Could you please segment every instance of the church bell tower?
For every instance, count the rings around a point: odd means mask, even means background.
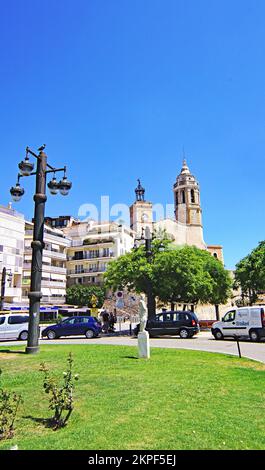
[[[152,203],[145,200],[145,190],[142,185],[140,180],[138,180],[138,185],[135,191],[136,199],[134,203],[130,208],[130,219],[131,229],[134,231],[137,238],[141,237],[144,230],[148,227],[152,234],[153,230],[153,207]]]
[[[173,188],[174,194],[175,216],[177,222],[187,227],[187,242],[189,245],[193,245],[205,247],[205,244],[203,240],[203,236],[202,213],[200,198],[200,191],[199,184],[196,179],[191,173],[187,164],[186,159],[184,159],[181,171],[177,178]]]

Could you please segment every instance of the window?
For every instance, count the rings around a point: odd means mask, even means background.
[[[65,325],[73,325],[75,322],[75,318],[71,318],[73,319],[68,319],[62,322],[64,326]]]
[[[156,315],[156,321],[161,322],[163,322],[163,314],[159,315]]]
[[[89,323],[89,318],[77,318],[75,322],[75,324],[85,324]]]
[[[195,193],[193,189],[191,191],[191,203],[195,203]]]
[[[235,310],[229,312],[224,316],[223,321],[226,322],[230,322],[234,320],[235,318],[235,312],[236,314]]]
[[[185,191],[183,191],[185,190],[181,191],[182,203],[184,203],[185,205],[186,200],[185,195]]]
[[[172,314],[172,320],[175,321],[179,321],[180,320],[180,316],[179,313],[176,313]]]
[[[6,317],[5,316],[1,316],[0,319],[0,325],[4,324]]]
[[[163,321],[165,322],[173,320],[172,319],[172,315],[169,313],[167,313],[163,315]]]
[[[28,323],[29,321],[29,316],[10,316],[8,319],[8,324],[19,324]]]
[[[178,192],[176,195],[176,205],[178,205]]]
[[[76,265],[75,268],[75,274],[79,274],[84,272],[84,268],[83,265]]]
[[[82,251],[77,251],[79,252],[75,252],[74,258],[77,260],[82,260],[84,259],[84,255]]]
[[[217,253],[213,253],[213,255],[217,260],[218,256]]]

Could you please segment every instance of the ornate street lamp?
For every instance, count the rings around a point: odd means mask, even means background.
[[[26,191],[19,185],[20,178],[28,176],[36,176],[36,189],[34,197],[35,206],[34,219],[34,227],[32,247],[31,284],[29,296],[30,304],[30,313],[28,341],[26,349],[26,353],[31,354],[39,352],[39,330],[40,308],[40,303],[42,296],[41,290],[42,272],[42,263],[44,244],[44,227],[45,205],[47,199],[46,192],[46,182],[47,174],[54,173],[53,179],[48,183],[48,187],[52,195],[56,195],[60,190],[60,194],[67,195],[72,187],[72,183],[67,180],[66,173],[66,167],[56,169],[47,163],[47,155],[44,153],[45,145],[38,149],[39,151],[38,155],[27,147],[25,159],[19,165],[20,172],[16,186],[11,188],[10,192],[14,201],[18,203]],[[34,168],[34,164],[29,161],[29,154],[37,159],[37,165],[36,172],[33,172]],[[64,172],[64,178],[58,183],[55,176],[56,172]]]
[[[15,187],[12,187],[10,190],[11,195],[14,202],[19,202],[24,194],[25,192],[25,190],[21,187],[19,183],[19,178],[20,180],[21,175],[18,175],[18,180]]]
[[[57,195],[59,191],[59,183],[58,183],[56,178],[54,174],[54,176],[53,179],[48,183],[48,187],[50,191],[50,194],[53,195]]]
[[[72,186],[72,183],[68,181],[68,180],[65,174],[63,178],[58,185],[60,193],[64,196],[68,195],[69,192]]]
[[[137,250],[141,246],[145,245],[145,251],[147,260],[151,265],[153,256],[152,245],[153,235],[149,227],[145,227],[147,228],[142,228],[142,233],[140,238],[135,239],[134,249]],[[147,290],[146,292],[147,296],[148,317],[151,321],[155,314],[155,301],[153,293],[152,282],[148,277],[146,278]]]

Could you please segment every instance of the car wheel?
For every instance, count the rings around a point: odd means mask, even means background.
[[[181,339],[185,339],[189,338],[189,334],[188,330],[183,328],[183,329],[180,330],[179,335]]]
[[[251,330],[249,333],[249,334],[251,341],[255,342],[259,342],[260,340],[260,338],[258,332],[255,330]]]
[[[22,331],[24,332],[21,332],[18,339],[22,341],[26,341],[28,338],[28,332],[26,331]]]
[[[89,330],[86,331],[85,335],[87,339],[91,339],[95,337],[93,336],[95,336],[93,331],[89,329]]]
[[[215,330],[213,333],[215,339],[218,340],[223,340],[224,338],[224,337],[221,331],[218,329],[219,330]]]
[[[53,330],[49,330],[47,333],[47,338],[50,340],[54,340],[56,338],[56,334]]]

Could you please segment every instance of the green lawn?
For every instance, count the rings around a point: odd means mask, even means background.
[[[252,361],[229,356],[200,352],[166,349],[153,349],[150,361],[136,359],[137,349],[133,347],[86,345],[76,346],[41,346],[41,353],[35,357],[18,354],[19,348],[2,348],[0,352],[0,364],[3,371],[2,386],[23,394],[24,403],[19,413],[15,437],[11,440],[0,443],[0,449],[9,449],[11,445],[18,445],[19,449],[55,449],[114,450],[243,449],[265,449],[265,366]],[[48,429],[37,420],[51,416],[47,405],[47,397],[42,388],[42,376],[38,367],[43,360],[61,376],[65,368],[67,356],[71,350],[74,358],[74,371],[80,374],[80,379],[76,384],[74,413],[67,427],[59,431]]]

